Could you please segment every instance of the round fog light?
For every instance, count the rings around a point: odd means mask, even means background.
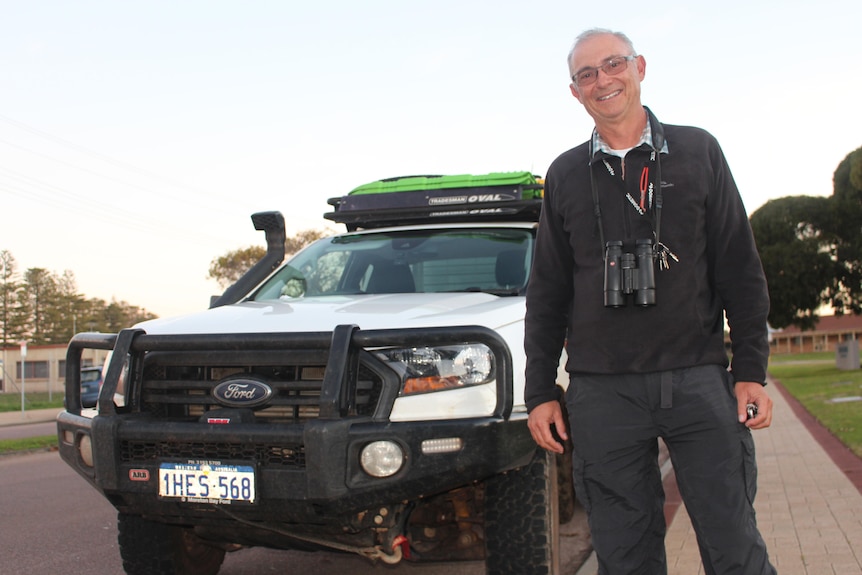
[[[404,454],[402,449],[397,443],[390,441],[375,441],[365,446],[362,450],[360,456],[360,463],[363,470],[371,476],[380,478],[392,476],[401,469],[404,461]]]
[[[81,435],[78,444],[78,450],[82,461],[86,466],[91,467],[94,465],[93,456],[92,444],[90,436],[86,435]]]

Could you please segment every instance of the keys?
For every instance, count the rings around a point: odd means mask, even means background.
[[[669,269],[670,261],[678,262],[679,258],[663,243],[659,242],[656,246],[656,251],[658,258],[659,270],[665,270]]]

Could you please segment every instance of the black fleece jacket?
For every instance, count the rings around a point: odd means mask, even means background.
[[[604,255],[591,191],[590,172],[592,168],[599,195],[605,241],[623,240],[624,250],[634,253],[636,240],[653,238],[655,210],[640,215],[625,194],[640,199],[640,177],[653,149],[645,144],[626,154],[624,170],[620,158],[598,152],[591,163],[588,142],[560,155],[549,168],[533,266],[527,292],[525,346],[527,357],[525,401],[528,409],[558,397],[554,385],[561,348],[566,341],[567,372],[578,374],[648,373],[708,364],[729,365],[723,337],[723,313],[727,317],[732,344],[732,373],[735,381],[765,382],[768,353],[767,320],[769,305],[767,285],[744,206],[720,146],[713,136],[699,128],[663,125],[647,110],[655,143],[660,150],[663,137],[668,151],[659,155],[663,198],[659,238],[679,259],[666,270],[655,270],[656,306],[608,308],[603,305]]]

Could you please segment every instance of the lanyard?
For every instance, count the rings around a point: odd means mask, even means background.
[[[662,245],[660,241],[661,209],[662,211],[663,198],[661,190],[661,166],[659,150],[653,148],[650,155],[649,164],[642,169],[639,184],[640,197],[638,201],[627,192],[625,196],[639,214],[643,215],[652,208],[654,215],[652,221],[656,247]],[[601,209],[599,201],[598,187],[591,162],[589,167],[590,173],[592,197],[594,206],[594,214],[597,220],[602,251],[606,245],[605,241]],[[590,147],[590,160],[594,156],[591,142]],[[650,179],[650,171],[654,177]]]
[[[665,245],[660,241],[661,219],[663,200],[661,185],[661,150],[665,147],[664,132],[661,125],[648,108],[644,107],[647,113],[647,120],[650,124],[652,138],[650,159],[648,165],[642,170],[639,182],[640,199],[636,200],[627,192],[627,199],[642,216],[652,210],[654,216],[651,220],[654,235],[653,254],[654,258],[658,260],[658,266],[661,271],[669,269],[670,260],[678,262],[678,257]],[[602,254],[606,248],[598,188],[593,167],[593,139],[590,139],[588,167],[589,167],[594,213],[597,221]]]
[[[640,201],[636,201],[628,192],[626,196],[638,212],[643,216],[651,207],[655,216],[652,220],[653,233],[655,241],[653,245],[653,257],[658,260],[659,271],[669,269],[670,260],[678,262],[679,258],[665,245],[660,241],[661,216],[663,201],[663,197],[661,189],[661,166],[659,149],[653,148],[650,157],[650,162],[642,171],[639,183]],[[599,194],[592,163],[589,165],[594,212],[597,221],[602,254],[606,248],[601,209],[599,201]],[[653,165],[654,178],[650,179],[649,174],[649,165]],[[590,149],[590,158],[592,158],[592,143]]]
[[[649,180],[649,169],[648,165],[643,167],[639,183],[640,199],[639,203],[637,204],[638,212],[642,215],[647,207],[651,207],[652,203],[654,186]],[[645,206],[647,198],[647,191],[649,194],[649,201],[647,206]],[[627,194],[632,201],[633,199],[627,192]]]

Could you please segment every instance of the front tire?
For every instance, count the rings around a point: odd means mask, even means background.
[[[208,544],[195,535],[191,529],[150,521],[138,516],[120,513],[118,517],[118,542],[125,572],[129,575],[217,575],[225,555],[224,550]]]
[[[560,546],[559,486],[557,471],[557,459],[554,454],[538,449],[533,459],[526,467],[496,476],[488,480],[486,488],[485,517],[486,574],[491,575],[555,575],[559,574]]]

